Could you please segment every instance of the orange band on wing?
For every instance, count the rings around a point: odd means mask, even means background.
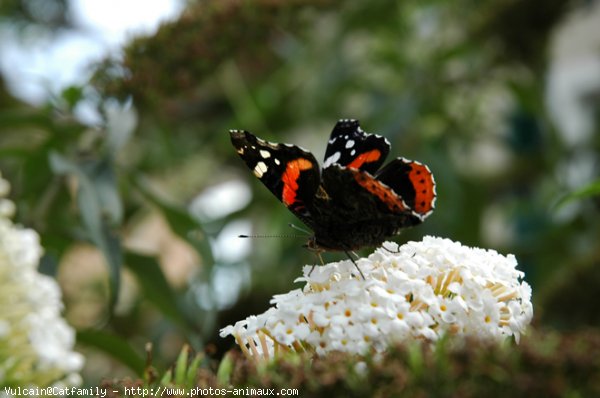
[[[365,163],[370,163],[379,160],[381,156],[381,152],[377,149],[373,149],[373,150],[363,153],[356,157],[352,162],[347,165],[347,167],[352,168],[359,169]]]
[[[302,171],[310,169],[313,167],[312,163],[308,160],[304,158],[298,158],[287,163],[285,172],[283,174],[281,179],[283,183],[282,200],[285,205],[288,206],[292,205],[296,200],[296,193],[299,186],[297,181]]]
[[[369,192],[378,197],[381,201],[385,203],[392,212],[399,212],[406,211],[407,207],[401,198],[390,189],[382,183],[365,173],[359,171],[355,173],[354,177],[358,184],[360,185]]]
[[[427,167],[414,161],[411,165],[412,169],[409,173],[409,178],[412,183],[415,190],[415,197],[414,210],[420,214],[426,214],[434,208],[435,190],[435,182],[432,174]]]

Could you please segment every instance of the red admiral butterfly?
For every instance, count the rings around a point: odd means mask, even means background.
[[[418,162],[405,159],[401,157],[395,159],[379,170],[390,150],[390,143],[384,137],[363,131],[357,120],[338,120],[331,134],[326,150],[322,174],[314,155],[298,146],[267,142],[246,131],[230,130],[231,140],[239,155],[253,172],[279,200],[315,232],[307,246],[316,250],[337,250],[346,252],[368,246],[379,246],[387,239],[399,233],[401,229],[419,224],[432,213],[436,197],[434,177],[428,167]]]

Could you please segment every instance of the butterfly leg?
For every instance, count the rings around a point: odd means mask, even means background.
[[[366,279],[364,275],[360,269],[357,264],[354,260],[350,255],[348,251],[344,251],[347,256],[354,265],[359,272],[363,279],[363,280],[367,280]]]
[[[321,263],[321,265],[324,265],[324,262],[320,251],[315,251],[316,256],[318,257]],[[314,264],[308,274],[309,277],[311,274],[314,270],[316,266],[316,263],[315,266]]]
[[[397,249],[395,251],[387,248],[385,245],[382,245],[381,248],[382,248],[390,253],[395,254],[399,254],[400,252],[400,247],[397,243]]]

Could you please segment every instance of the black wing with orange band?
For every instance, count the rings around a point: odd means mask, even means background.
[[[410,160],[400,157],[390,162],[376,174],[375,178],[386,185],[399,195],[407,206],[422,220],[431,214],[435,206],[436,195],[435,182],[433,175],[429,168],[425,165],[419,162]]]
[[[374,174],[384,162],[390,150],[390,144],[387,139],[379,135],[366,133],[360,126],[359,121],[354,119],[342,119],[337,122],[331,134],[326,150],[324,164],[324,169],[334,164],[364,171]]]
[[[311,153],[297,146],[286,144],[273,143],[260,139],[248,131],[230,130],[231,140],[238,154],[244,161],[253,173],[267,188],[297,216],[310,227],[314,226],[310,211],[311,205],[320,182],[320,173],[318,163]]]

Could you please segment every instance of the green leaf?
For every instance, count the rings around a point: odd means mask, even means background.
[[[97,348],[111,356],[127,366],[134,371],[141,377],[143,373],[145,365],[144,359],[123,339],[113,334],[102,331],[92,330],[87,330],[77,332],[77,341],[84,344]]]
[[[141,287],[144,297],[157,307],[163,314],[181,327],[187,327],[186,321],[179,308],[176,296],[165,278],[163,273],[158,263],[155,258],[141,255],[131,252],[126,252],[125,257],[125,266],[134,273]]]
[[[184,345],[176,362],[174,376],[176,385],[183,386],[186,380],[187,368],[188,359],[190,347],[186,345]]]
[[[33,127],[37,127],[42,131],[58,137],[64,142],[71,139],[77,139],[79,135],[88,127],[75,122],[67,123],[62,122],[58,123],[53,112],[48,110],[23,107],[25,108],[14,108],[0,111],[0,131],[8,131],[12,132],[19,129]]]
[[[600,179],[587,185],[575,191],[568,194],[562,198],[556,203],[554,207],[556,210],[569,203],[575,200],[588,198],[589,197],[596,196],[600,195]]]
[[[137,113],[131,104],[121,106],[117,105],[111,106],[106,108],[107,122],[106,132],[107,134],[107,144],[111,153],[115,154],[124,148],[131,138],[138,123]]]
[[[89,165],[89,170],[86,170],[94,185],[95,191],[98,196],[102,212],[103,217],[107,218],[109,222],[115,225],[120,225],[123,218],[123,207],[118,189],[118,183],[113,164],[109,156]]]
[[[216,376],[217,378],[217,382],[221,385],[229,385],[231,381],[231,377],[234,371],[235,365],[235,361],[233,356],[231,352],[227,352],[221,361],[218,368]]]
[[[66,88],[61,92],[61,97],[65,100],[69,109],[72,110],[83,98],[83,88],[80,86],[70,86]]]
[[[7,158],[11,157],[13,158],[24,159],[29,155],[30,151],[22,148],[4,147],[5,148],[0,148],[0,158]]]
[[[164,386],[171,386],[172,384],[172,371],[173,370],[169,369],[164,374],[159,383],[159,385]]]
[[[189,366],[187,370],[186,377],[186,387],[191,388],[196,386],[196,381],[198,373],[198,370],[200,366],[203,356],[201,353],[197,353],[195,357]]]
[[[422,347],[419,343],[408,344],[407,351],[407,356],[408,354],[407,360],[409,367],[411,371],[414,375],[419,376],[423,374],[424,368],[424,361]]]
[[[24,127],[36,126],[41,128],[46,131],[49,130],[49,126],[53,124],[52,118],[45,112],[40,111],[27,108],[21,108],[19,109],[11,109],[0,111],[0,125],[2,130],[13,130]]]
[[[53,176],[52,171],[48,169],[48,156],[49,147],[46,145],[41,145],[43,146],[31,148],[28,155],[25,157],[21,167],[23,177],[22,180],[21,192],[24,197],[39,199],[43,194],[40,192],[44,192],[49,186],[53,184]]]
[[[50,164],[53,172],[58,175],[66,174],[76,176],[78,184],[77,200],[82,220],[90,239],[103,253],[109,266],[110,284],[110,308],[113,309],[116,303],[120,285],[120,270],[122,262],[122,254],[120,241],[116,234],[112,232],[109,222],[114,223],[120,220],[120,200],[116,191],[116,182],[108,161],[104,160],[97,162],[80,165],[73,162],[53,150],[49,156]],[[105,214],[112,215],[112,217],[104,217]]]

